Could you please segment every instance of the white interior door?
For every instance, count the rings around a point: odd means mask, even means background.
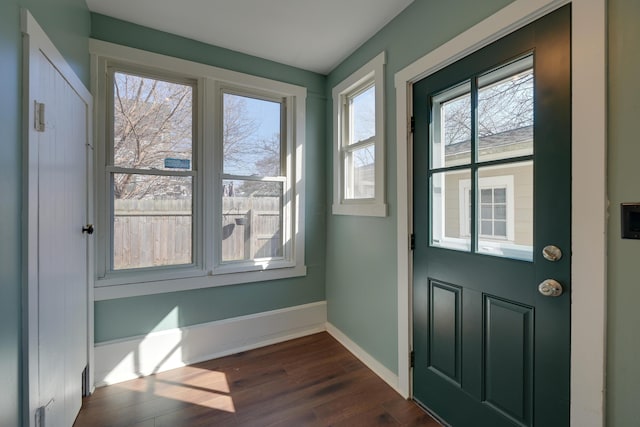
[[[27,259],[26,267],[25,320],[26,337],[25,392],[30,405],[25,425],[71,427],[81,407],[84,376],[89,360],[89,302],[88,269],[91,265],[88,255],[87,233],[83,232],[88,216],[88,162],[91,103],[91,96],[29,13],[23,10],[23,30],[25,34],[26,74],[24,103],[28,112],[26,124],[27,138],[25,149],[25,210],[27,218],[25,248]]]
[[[38,238],[39,280],[38,296],[39,362],[40,399],[46,407],[45,418],[47,426],[71,426],[81,406],[82,388],[82,374],[87,362],[87,244],[85,235],[82,230],[86,223],[87,189],[86,161],[87,109],[85,103],[42,52],[38,60],[40,92],[36,102],[44,104],[44,129],[38,133],[39,180],[38,221],[39,234]]]
[[[39,274],[39,351],[40,393],[47,403],[46,425],[71,426],[81,406],[82,386],[82,373],[87,364],[87,242],[82,229],[86,222],[86,161],[87,111],[85,103],[42,52],[39,56],[40,93],[39,102],[44,104],[44,130],[39,133],[39,184],[38,216],[39,238],[38,244]]]

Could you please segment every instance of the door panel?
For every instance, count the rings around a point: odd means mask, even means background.
[[[571,116],[570,77],[570,4],[414,84],[413,107],[416,126],[413,137],[414,203],[413,303],[415,364],[413,379],[414,398],[453,426],[563,426],[569,423],[570,297]],[[549,277],[561,282],[565,292],[559,297],[544,297],[538,291],[538,284]],[[542,249],[551,243],[565,252],[561,259],[553,263],[542,256]]]
[[[430,311],[429,356],[429,368],[459,385],[461,376],[460,368],[461,356],[461,288],[431,281],[430,286]]]

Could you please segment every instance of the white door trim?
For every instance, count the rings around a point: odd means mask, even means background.
[[[37,93],[38,83],[37,69],[33,66],[37,55],[44,54],[87,106],[87,147],[92,148],[91,137],[92,112],[93,104],[91,94],[27,9],[21,9],[21,30],[23,34],[23,70],[22,74],[23,88],[23,192],[23,250],[23,328],[22,326],[24,364],[23,369],[23,425],[33,426],[35,422],[35,411],[41,405],[39,393],[38,347],[38,162],[37,134],[33,125],[34,121],[33,94]],[[93,325],[88,323],[87,351],[88,365],[92,367],[93,347]],[[88,296],[87,305],[88,321],[93,318],[93,290],[87,277]],[[88,275],[93,273],[92,265],[93,258],[92,245],[88,245],[87,255]],[[87,165],[88,183],[92,183],[91,176],[92,167],[90,161]],[[88,197],[88,214],[92,213],[92,198]],[[91,196],[92,185],[88,185],[88,196]]]
[[[606,0],[573,0],[572,8],[572,237],[571,390],[571,427],[604,427],[605,414],[606,294],[606,37]],[[412,106],[412,84],[423,78],[559,7],[571,2],[567,0],[517,0],[395,74],[397,137],[397,203],[398,207],[397,238],[398,330],[399,390],[406,397],[412,396],[411,373],[408,356],[412,347],[412,322],[411,285],[412,263],[409,242],[412,220],[412,143],[409,128]]]

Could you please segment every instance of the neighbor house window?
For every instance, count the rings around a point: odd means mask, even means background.
[[[386,216],[386,205],[384,199],[384,122],[383,118],[384,72],[385,55],[383,52],[333,89],[334,113],[334,192],[333,214],[380,216]]]
[[[96,55],[97,106],[99,135],[97,149],[97,263],[96,298],[103,299],[299,276],[306,274],[304,262],[304,182],[302,171],[304,152],[304,112],[306,89],[296,86],[148,53],[91,40],[92,51]]]
[[[514,195],[514,175],[503,175],[482,178],[479,182],[478,211],[478,233],[481,240],[514,241],[514,231],[515,227],[514,214],[515,210]],[[471,234],[471,211],[472,207],[471,186],[471,181],[466,179],[459,182],[460,192],[460,224],[463,236],[468,238]]]

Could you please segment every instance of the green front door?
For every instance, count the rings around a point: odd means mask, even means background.
[[[414,85],[413,104],[415,124],[413,148],[414,165],[413,222],[415,236],[413,302],[415,364],[413,374],[414,398],[453,427],[547,426],[569,426],[570,381],[571,117],[570,68],[570,6],[566,6],[433,74]]]

